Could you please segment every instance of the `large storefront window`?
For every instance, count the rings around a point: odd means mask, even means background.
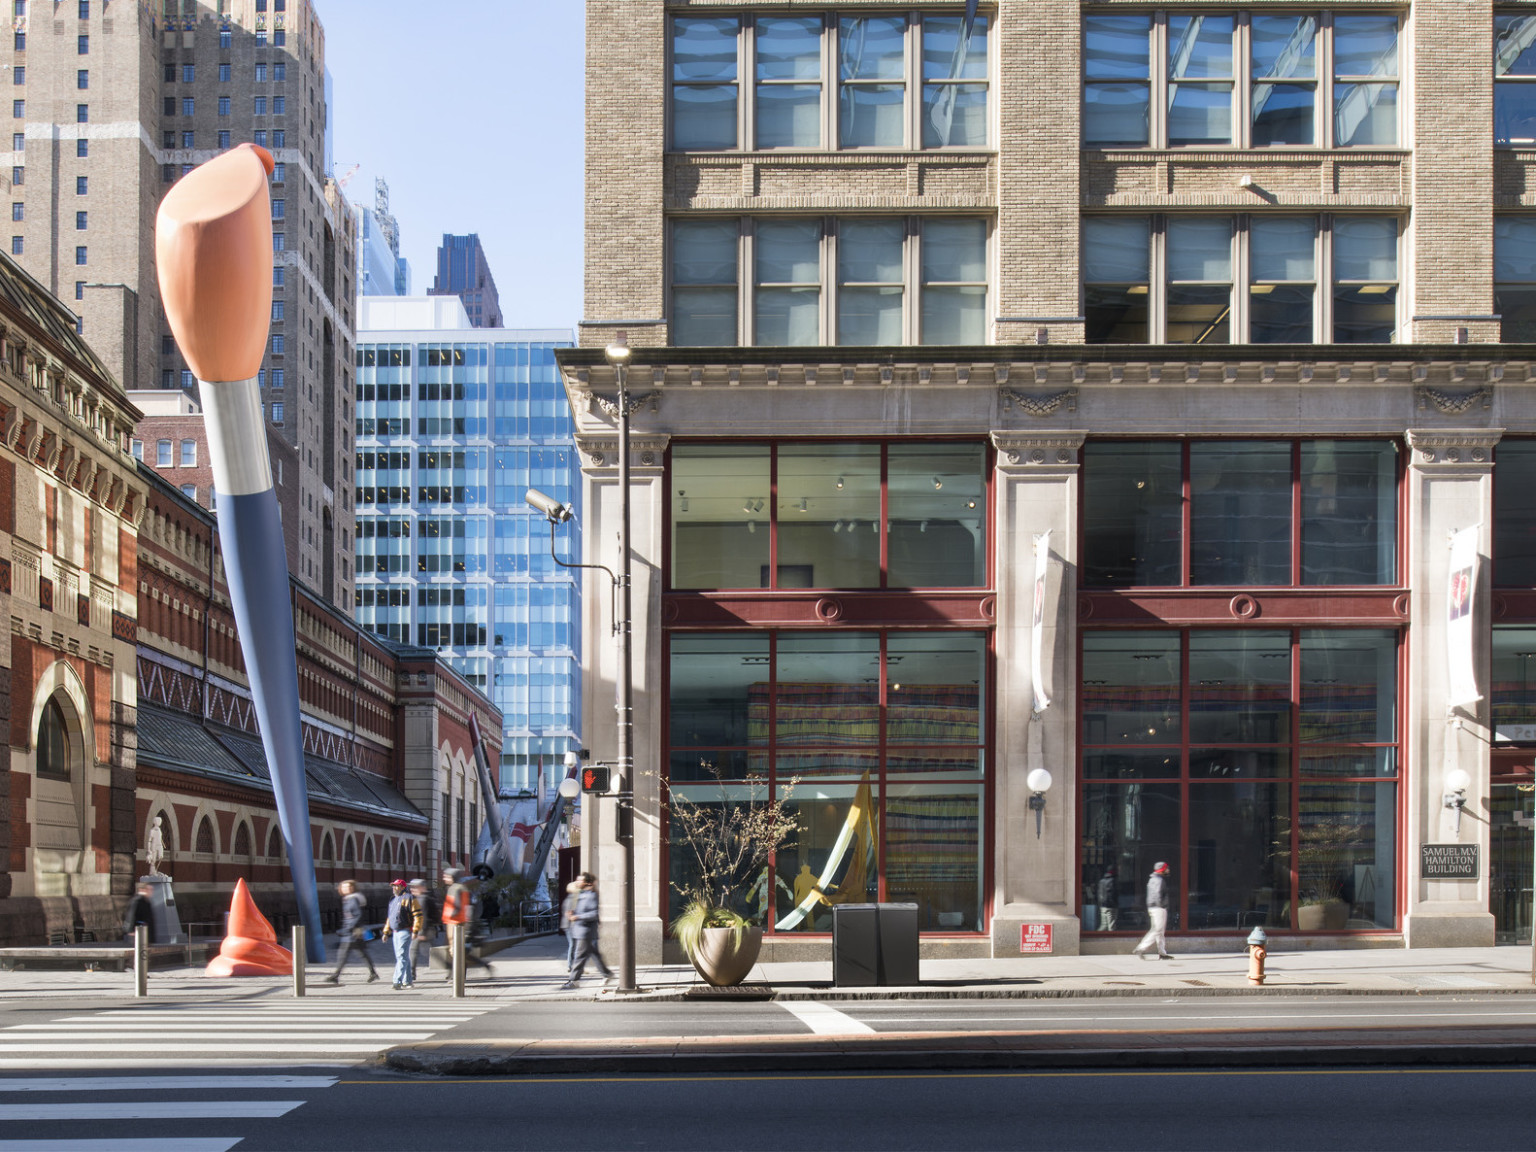
[[[788,444],[680,444],[671,449],[671,587],[676,589],[739,590],[969,588],[986,582],[986,451],[976,443],[902,443]]]
[[[1169,928],[1197,932],[1240,932],[1261,925],[1274,930],[1389,929],[1395,926],[1397,766],[1397,634],[1389,629],[1253,629],[1085,632],[1082,641],[1082,919],[1087,931],[1132,931],[1146,928],[1143,886],[1155,861],[1171,863],[1176,897]]]
[[[672,633],[669,662],[668,765],[673,792],[701,804],[742,803],[750,798],[749,775],[767,781],[758,794],[787,798],[801,828],[763,876],[738,878],[738,910],[774,932],[828,931],[834,904],[880,900],[918,903],[922,930],[975,932],[983,929],[983,823],[986,765],[986,635],[977,631],[786,631]],[[669,851],[669,876],[674,884],[686,878],[687,852]]]
[[[1493,540],[1493,582],[1497,587],[1536,587],[1536,503],[1529,498],[1536,483],[1536,440],[1504,440],[1495,448]]]
[[[1094,588],[1161,586],[1320,586],[1389,585],[1396,582],[1398,456],[1394,442],[1310,440],[1306,441],[1091,442],[1084,449],[1084,586]]]

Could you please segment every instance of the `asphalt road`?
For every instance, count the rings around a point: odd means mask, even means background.
[[[119,1152],[252,1152],[263,1149],[388,1152],[398,1149],[825,1149],[1187,1149],[1529,1149],[1536,1112],[1536,1067],[1512,1069],[1239,1071],[948,1073],[577,1078],[453,1081],[391,1079],[338,1069],[275,1069],[197,1079],[0,1078],[0,1152],[79,1149],[83,1140]]]

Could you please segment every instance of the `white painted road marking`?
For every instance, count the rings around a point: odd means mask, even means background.
[[[303,1100],[230,1101],[210,1100],[186,1101],[137,1100],[117,1102],[75,1102],[55,1104],[0,1104],[0,1121],[86,1121],[140,1119],[273,1118],[283,1116],[304,1104]]]
[[[99,1139],[16,1140],[0,1140],[0,1152],[230,1152],[244,1137],[192,1138],[126,1138],[113,1136]]]
[[[375,1001],[316,1000],[308,1003],[242,1002],[215,1008],[198,1007],[119,1008],[0,1028],[0,1068],[123,1067],[106,1057],[139,1054],[147,1067],[248,1063],[268,1056],[354,1058],[374,1054],[396,1044],[421,1041],[471,1020],[499,1005],[392,1004]]]
[[[28,1078],[0,1079],[0,1092],[85,1092],[227,1090],[269,1090],[274,1089],[303,1090],[329,1088],[337,1082],[337,1078],[329,1076],[267,1075],[245,1076],[140,1076]]]
[[[824,1003],[803,1001],[785,1001],[778,1004],[798,1019],[816,1035],[850,1035],[873,1034],[875,1029]]]

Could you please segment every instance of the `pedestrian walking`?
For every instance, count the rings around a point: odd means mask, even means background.
[[[574,967],[576,947],[576,940],[571,924],[576,897],[581,889],[581,883],[578,878],[567,885],[566,893],[561,903],[559,916],[560,930],[567,940],[567,979]]]
[[[414,878],[409,881],[409,890],[420,906],[423,926],[413,957],[413,971],[429,968],[432,948],[441,929],[440,918],[440,906],[428,882],[422,878]]]
[[[488,964],[469,950],[469,937],[475,922],[472,885],[478,882],[475,878],[466,878],[464,871],[455,869],[444,872],[443,878],[447,886],[443,903],[442,922],[451,950],[452,944],[452,925],[459,924],[464,925],[466,965],[472,964],[482,968],[488,977],[492,970]],[[450,955],[448,979],[452,980],[452,959]]]
[[[342,899],[341,922],[338,931],[338,956],[335,969],[325,982],[337,984],[351,951],[355,948],[366,964],[369,972],[367,983],[378,981],[379,977],[375,966],[367,950],[365,932],[362,921],[367,902],[365,896],[357,890],[355,881],[348,879],[340,882],[336,888]]]
[[[580,877],[581,887],[573,903],[570,923],[576,946],[573,964],[563,990],[575,988],[579,982],[589,959],[595,962],[606,983],[615,981],[616,977],[604,960],[598,947],[599,904],[594,875],[585,871]]]
[[[1099,930],[1110,931],[1115,929],[1117,918],[1118,904],[1117,869],[1112,863],[1104,871],[1099,882],[1097,894],[1099,910]]]
[[[1166,862],[1156,862],[1148,881],[1146,895],[1147,912],[1150,926],[1148,931],[1139,944],[1133,950],[1133,954],[1142,955],[1152,948],[1156,948],[1158,959],[1172,959],[1166,948],[1165,935],[1170,904],[1170,896],[1167,878],[1169,867]]]
[[[397,879],[391,882],[392,895],[383,932],[385,939],[392,939],[396,961],[393,974],[393,988],[397,990],[411,987],[414,982],[414,944],[423,927],[422,915],[419,902],[411,896],[405,879]]]
[[[153,886],[148,883],[141,883],[137,887],[135,896],[131,899],[125,911],[125,935],[131,939],[135,934],[136,927],[141,924],[147,927],[147,942],[152,944],[157,942],[153,913]]]

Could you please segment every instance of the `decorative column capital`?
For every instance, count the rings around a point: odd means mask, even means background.
[[[1494,448],[1503,435],[1504,428],[1476,428],[1472,429],[1407,429],[1404,437],[1411,451],[1411,462],[1415,468],[1437,470],[1469,467],[1485,471],[1491,469]]]
[[[1080,455],[1087,433],[1081,430],[1064,430],[1046,433],[1008,430],[993,430],[990,434],[992,443],[997,452],[997,470],[1005,473],[1020,474],[1030,471],[1044,471],[1075,470],[1080,460]]]

